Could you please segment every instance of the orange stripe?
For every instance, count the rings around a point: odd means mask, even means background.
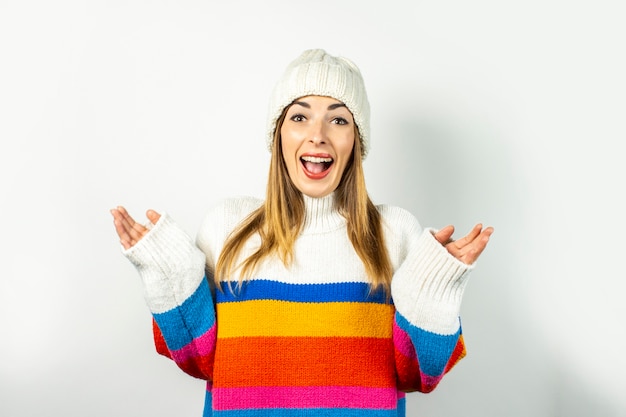
[[[215,387],[272,386],[352,386],[375,387],[395,387],[394,350],[391,339],[343,337],[324,338],[316,337],[250,337],[248,338],[231,338],[219,340],[216,351],[214,377]]]
[[[464,341],[463,335],[461,334],[457,342],[457,344],[445,369],[444,374],[454,367],[460,360],[466,356],[466,349]]]

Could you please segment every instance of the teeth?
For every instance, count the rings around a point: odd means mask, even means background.
[[[310,156],[303,156],[301,159],[307,162],[318,163],[329,163],[333,161],[333,159],[331,158],[316,157]]]

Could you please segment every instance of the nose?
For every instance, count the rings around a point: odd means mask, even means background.
[[[311,142],[317,145],[326,143],[327,140],[326,131],[323,121],[317,121],[314,123],[312,123],[310,132],[309,133],[310,142]]]

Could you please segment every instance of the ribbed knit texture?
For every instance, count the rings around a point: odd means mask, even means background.
[[[458,318],[461,299],[469,269],[449,255],[434,238],[429,230],[423,231],[413,216],[398,207],[379,206],[384,222],[386,240],[395,272],[392,287],[392,302],[381,292],[370,292],[363,266],[346,236],[345,220],[333,209],[333,195],[320,199],[304,198],[307,210],[305,228],[296,243],[294,263],[288,268],[274,258],[263,263],[243,286],[212,292],[198,259],[206,259],[210,271],[231,228],[262,202],[247,198],[227,200],[208,214],[197,237],[197,248],[165,213],[145,238],[125,253],[138,268],[145,286],[146,300],[153,314],[155,341],[158,352],[172,359],[189,375],[208,380],[204,416],[404,416],[406,391],[428,392],[435,388],[443,375],[466,354]],[[251,239],[246,250],[253,250],[258,243]]]

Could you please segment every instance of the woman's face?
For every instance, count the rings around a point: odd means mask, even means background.
[[[297,99],[288,109],[280,131],[282,142],[282,153],[290,178],[299,191],[310,197],[323,197],[333,192],[338,186],[352,153],[355,139],[354,119],[351,113],[345,105],[334,98],[319,96],[308,96]]]

